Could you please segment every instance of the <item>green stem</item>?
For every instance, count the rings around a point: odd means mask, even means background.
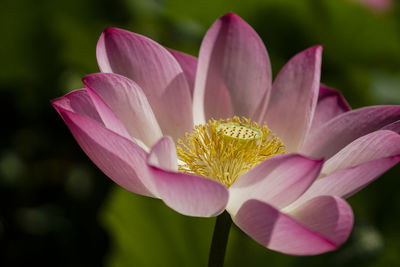
[[[217,217],[213,235],[210,251],[209,257],[209,261],[208,266],[211,267],[222,267],[224,264],[225,253],[230,229],[232,222],[230,215],[225,211]]]

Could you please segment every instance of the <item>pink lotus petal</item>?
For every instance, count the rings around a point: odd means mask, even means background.
[[[295,207],[316,196],[323,195],[334,195],[340,197],[349,197],[366,186],[396,164],[400,159],[400,136],[396,133],[386,130],[380,130],[359,138],[348,145],[325,163],[322,172],[323,176],[319,179],[297,200],[288,209]]]
[[[276,156],[265,160],[257,166],[249,171],[239,178],[230,188],[231,196],[227,210],[232,214],[235,214],[242,204],[249,199],[259,199],[269,204],[278,209],[286,206],[295,200],[305,192],[318,176],[322,167],[323,160],[314,160],[295,154],[287,154],[280,156]]]
[[[215,216],[223,212],[226,206],[229,196],[228,190],[223,184],[207,178],[182,173],[166,171],[156,167],[150,167],[160,198],[164,201],[167,206],[184,215],[200,217],[210,217]]]
[[[289,215],[302,224],[316,232],[326,237],[338,246],[344,243],[347,239],[353,226],[353,213],[348,203],[339,197],[327,196],[319,196],[308,201],[298,208],[292,211]]]
[[[262,245],[273,250],[288,254],[297,255],[315,255],[330,251],[335,249],[345,241],[350,233],[353,223],[353,215],[351,209],[346,202],[339,198],[327,196],[323,196],[311,200],[300,207],[290,216],[283,213],[266,203],[256,200],[250,200],[243,204],[236,216],[234,218],[234,222],[247,234]]]
[[[140,140],[150,148],[158,139],[162,137],[162,133],[152,110],[148,102],[146,97],[139,86],[128,78],[116,74],[108,73],[99,73],[86,76],[83,81],[88,90],[94,90],[108,106],[112,109],[114,113],[124,124],[130,135]]]
[[[53,100],[51,102],[55,109],[58,111],[58,108],[62,108],[66,110],[86,116],[102,124],[104,124],[93,102],[85,89],[80,89],[71,92],[63,96]]]
[[[147,162],[152,166],[156,166],[163,169],[171,171],[178,171],[177,159],[176,150],[175,144],[171,138],[167,136],[165,136],[158,141],[152,148],[148,156]]]
[[[272,131],[278,135],[283,141],[289,152],[295,152],[302,143],[305,136],[309,130],[314,115],[314,111],[317,103],[320,78],[320,74],[322,50],[322,46],[314,46],[294,56],[282,69],[274,81],[270,99],[264,120]]]
[[[97,47],[97,57],[99,66],[102,72],[110,72],[120,74],[131,79],[138,84],[145,94],[164,134],[169,135],[175,138],[182,137],[184,133],[190,130],[193,126],[192,119],[192,107],[189,86],[184,73],[182,69],[174,57],[164,48],[155,42],[143,36],[119,29],[113,28],[109,28],[104,31],[99,40]]]
[[[262,41],[254,30],[244,21],[235,14],[228,13],[216,21],[209,30],[204,38],[200,49],[193,101],[195,122],[202,122],[211,118],[215,119],[232,117],[233,115],[242,116],[255,120],[259,119],[256,113],[264,105],[268,98],[270,89],[271,77],[271,72],[268,54]]]
[[[98,112],[105,126],[109,129],[125,137],[125,138],[132,139],[132,138],[126,129],[124,125],[116,116],[112,110],[103,100],[96,92],[89,88],[86,88],[87,91],[92,100],[95,105]]]
[[[193,96],[194,84],[197,66],[197,58],[192,56],[175,50],[169,49],[167,49],[175,58],[177,60],[186,76],[187,80],[188,81],[191,94],[191,96]]]
[[[128,190],[141,195],[156,197],[156,192],[150,175],[146,166],[146,152],[131,140],[121,136],[105,127],[99,123],[89,118],[62,108],[58,107],[59,112],[75,138],[83,150],[94,163],[101,170],[116,183]]]
[[[380,130],[361,137],[357,139],[345,147],[328,160],[324,165],[322,173],[325,175],[331,174],[337,171],[352,167],[359,165],[363,163],[377,159],[400,155],[400,135],[394,132],[386,130]]]
[[[389,130],[399,133],[400,131],[400,120],[397,121],[392,123],[385,126],[380,129],[384,130]]]
[[[345,146],[359,137],[377,130],[399,120],[400,120],[400,106],[371,106],[350,111],[336,117],[323,125],[311,135],[307,137],[307,139],[301,149],[300,152],[311,157],[323,157],[328,158],[332,156]]]
[[[61,98],[52,101],[52,103],[58,112],[60,107],[61,108],[86,116],[100,123],[109,129],[129,139],[132,139],[123,124],[118,119],[112,111],[102,100],[99,96],[90,92],[86,90],[77,90]]]
[[[361,164],[357,166],[339,171],[317,180],[304,194],[287,208],[288,210],[292,209],[317,196],[324,195],[329,195],[347,198],[358,192],[376,179],[399,162],[400,160],[400,155],[382,158]]]
[[[318,100],[312,124],[310,131],[311,132],[318,128],[322,125],[327,122],[331,119],[347,111],[351,110],[350,106],[341,94],[341,93],[333,89],[331,89],[323,85],[320,85],[319,94]]]

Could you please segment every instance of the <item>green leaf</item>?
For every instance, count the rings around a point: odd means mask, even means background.
[[[102,218],[112,237],[112,243],[111,254],[108,260],[109,266],[119,267],[126,266],[206,266],[209,246],[211,241],[212,234],[215,218],[196,218],[184,216],[174,211],[168,207],[160,200],[139,196],[120,188],[116,188],[110,195],[109,201],[103,211]]]

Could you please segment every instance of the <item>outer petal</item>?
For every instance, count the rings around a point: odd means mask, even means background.
[[[251,199],[259,199],[279,209],[286,206],[295,200],[300,196],[308,189],[318,176],[322,167],[323,160],[313,160],[294,153],[270,158],[264,161],[238,179],[230,188],[230,192],[231,196],[227,210],[234,215],[246,200]]]
[[[340,170],[356,166],[363,163],[377,159],[400,155],[400,135],[394,132],[386,130],[381,130],[369,134],[359,138],[348,145],[336,154],[325,163],[322,173],[328,175]]]
[[[155,167],[150,167],[160,198],[164,201],[167,206],[184,215],[200,217],[210,217],[218,215],[225,209],[229,196],[228,189],[222,184],[213,180],[206,178],[187,174],[168,171]]]
[[[89,91],[94,90],[113,111],[118,118],[123,122],[130,135],[142,141],[150,148],[158,139],[162,137],[162,133],[157,121],[144,93],[138,85],[129,79],[119,75],[110,73],[100,73],[88,75],[82,80]]]
[[[347,198],[353,195],[369,184],[400,161],[400,155],[375,160],[347,169],[336,172],[330,175],[318,180],[298,199],[284,210],[291,210],[312,198],[322,195],[329,195]]]
[[[186,132],[192,128],[192,109],[190,92],[188,83],[182,69],[174,57],[164,48],[155,42],[143,36],[126,31],[114,28],[109,28],[104,31],[99,40],[97,47],[97,55],[98,63],[102,72],[110,72],[120,74],[129,78],[136,82],[143,90],[149,102],[161,128],[165,134],[175,138],[180,137]]]
[[[194,84],[197,67],[197,58],[192,56],[175,50],[169,49],[167,50],[173,55],[180,65],[188,81],[191,94],[191,96],[193,96]]]
[[[217,119],[231,117],[234,115],[247,117],[258,121],[258,114],[256,114],[265,103],[269,96],[271,77],[271,72],[268,54],[262,41],[253,29],[244,21],[235,14],[228,13],[215,22],[204,37],[200,50],[195,85],[194,97],[193,101],[195,122],[200,123],[211,118]]]
[[[309,129],[313,118],[318,96],[319,87],[322,50],[322,46],[314,46],[294,56],[283,68],[278,75],[274,82],[270,100],[268,106],[266,115],[264,119],[269,127],[281,138],[291,153],[297,151]]]
[[[327,196],[323,196],[313,199],[303,205],[293,212],[290,216],[283,213],[271,206],[263,202],[256,200],[250,200],[245,203],[234,218],[234,222],[246,233],[262,245],[274,250],[288,254],[297,255],[312,255],[324,253],[335,249],[343,243],[349,235],[353,225],[353,215],[351,209],[347,203],[339,198]]]
[[[102,124],[103,122],[93,102],[85,89],[81,89],[70,92],[64,96],[58,98],[51,101],[52,104],[58,112],[58,108],[62,108],[66,110],[86,116]]]
[[[115,182],[126,189],[135,193],[148,196],[155,197],[155,192],[153,184],[146,165],[146,152],[133,142],[133,141],[123,137],[108,129],[99,123],[87,117],[72,112],[59,107],[55,107],[63,118],[75,138],[81,147],[93,162],[109,177]]]
[[[308,136],[300,151],[305,154],[311,157],[323,157],[328,158],[332,156],[345,146],[359,137],[377,130],[399,120],[400,120],[400,106],[371,106],[350,111],[336,117],[323,125],[310,136]]]
[[[318,128],[325,123],[331,119],[347,111],[351,110],[350,106],[344,98],[339,91],[329,88],[323,85],[320,85],[319,94],[318,100],[312,124],[310,132]]]
[[[86,116],[100,123],[109,129],[129,139],[132,139],[124,126],[115,115],[112,111],[103,101],[98,95],[92,93],[85,90],[78,90],[73,92],[72,92],[63,97],[53,100],[52,103],[58,112],[59,111],[58,107]]]
[[[399,133],[400,131],[400,120],[397,121],[383,127],[382,130],[389,130]]]
[[[322,171],[323,177],[319,179],[298,199],[287,209],[291,209],[316,196],[323,195],[334,195],[340,197],[348,197],[362,189],[400,161],[400,136],[396,133],[387,130],[383,131],[378,131],[359,138],[347,146],[326,162]]]

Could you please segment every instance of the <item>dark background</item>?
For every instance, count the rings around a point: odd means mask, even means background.
[[[232,1],[136,0],[97,1],[91,0],[36,0],[2,0],[0,4],[0,103],[1,111],[0,168],[0,266],[205,266],[215,218],[206,219],[185,217],[167,208],[161,201],[135,195],[117,187],[96,168],[79,148],[66,127],[50,104],[50,100],[82,86],[81,78],[89,73],[98,72],[95,56],[95,47],[102,30],[109,26],[120,27],[148,36],[164,45],[196,56],[204,33],[219,16],[230,11],[237,13],[257,31],[267,46],[275,75],[290,57],[309,46],[320,44],[324,45],[322,82],[341,91],[353,108],[377,104],[400,104],[400,5],[396,0],[388,10],[375,10],[350,0],[272,0]],[[257,244],[235,227],[232,229],[225,266],[357,266],[400,266],[400,186],[399,167],[397,167],[349,200],[355,212],[355,226],[349,241],[337,251],[316,257],[293,257],[270,251]]]

